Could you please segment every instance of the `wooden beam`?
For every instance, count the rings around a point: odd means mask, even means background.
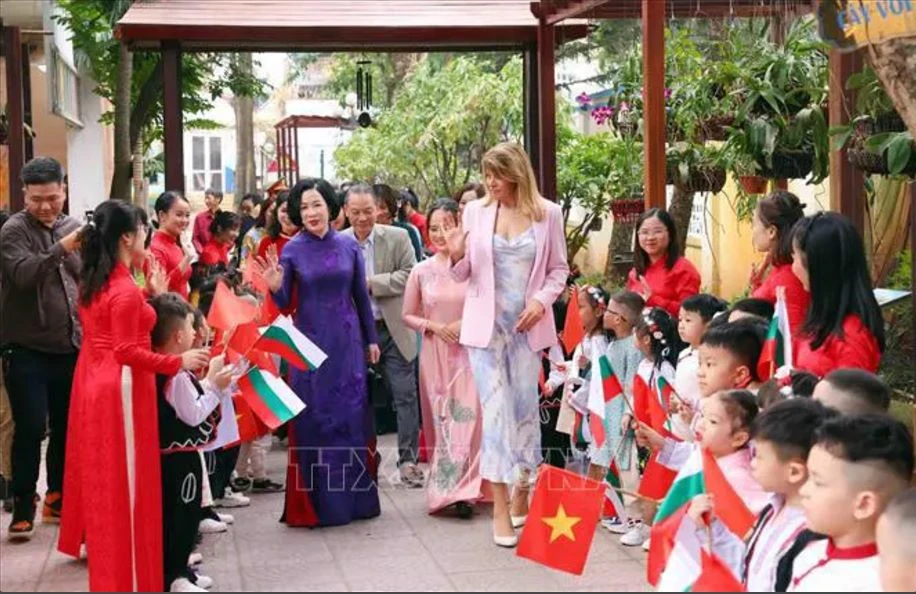
[[[538,74],[538,61],[537,48],[535,44],[530,44],[523,52],[523,102],[524,124],[524,141],[526,150],[530,157],[535,172],[539,180],[541,169],[539,147],[540,132]]]
[[[665,83],[665,3],[652,0],[642,0],[642,42],[644,83],[643,87],[644,121],[645,202],[646,208],[666,208],[666,157],[665,152],[666,130],[665,101],[664,95]]]
[[[610,0],[578,0],[573,2],[566,2],[564,6],[556,6],[552,7],[545,4],[545,2],[536,2],[532,3],[532,13],[539,18],[544,18],[549,25],[557,25],[565,20],[578,17],[596,9],[606,4]],[[536,11],[534,5],[539,5]]]
[[[539,181],[541,194],[551,200],[556,200],[556,99],[555,76],[555,26],[547,24],[543,19],[539,22],[538,33],[538,79],[540,123],[539,134]]]
[[[864,238],[865,214],[865,198],[864,177],[861,171],[851,165],[848,160],[847,149],[830,152],[830,209],[847,215]],[[863,63],[861,50],[845,53],[832,50],[829,57],[829,122],[831,126],[847,124],[854,109],[855,93],[846,89],[846,82],[849,76],[860,71]]]
[[[24,209],[24,195],[20,177],[25,162],[24,157],[25,138],[24,129],[23,68],[22,47],[19,27],[3,26],[3,56],[5,60],[5,74],[7,94],[8,138],[8,166],[10,201],[11,213]]]
[[[23,42],[21,51],[22,67],[22,87],[23,109],[23,123],[27,125],[34,130],[33,122],[32,101],[32,91],[30,65],[30,56],[29,45]],[[34,144],[31,135],[24,134],[24,161],[27,162],[34,157]],[[69,207],[67,202],[65,208]]]
[[[176,42],[164,42],[162,49],[163,77],[163,138],[165,158],[165,189],[185,193],[185,184],[183,146],[183,117],[181,72],[182,58],[182,52],[180,44]]]

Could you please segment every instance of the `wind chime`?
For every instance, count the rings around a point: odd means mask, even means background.
[[[357,122],[361,127],[366,128],[372,124],[372,118],[369,111],[372,104],[372,75],[370,69],[371,61],[357,61],[356,86],[357,108],[360,112],[357,118]]]

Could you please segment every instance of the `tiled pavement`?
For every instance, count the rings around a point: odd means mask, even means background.
[[[573,576],[554,571],[515,556],[514,551],[497,548],[490,540],[489,506],[480,505],[470,521],[445,514],[433,517],[426,513],[424,491],[392,485],[385,481],[381,494],[382,516],[346,526],[323,529],[290,529],[278,523],[282,505],[282,494],[253,494],[251,507],[231,510],[237,521],[228,533],[206,536],[199,550],[204,556],[203,572],[215,579],[215,590],[238,591],[645,591],[645,552],[620,546],[616,537],[599,527],[583,576]],[[4,538],[10,515],[0,517],[4,539],[0,542],[0,591],[86,591],[87,585],[86,563],[74,561],[55,551],[57,528],[39,525],[34,539],[26,544],[11,544]],[[274,478],[282,477],[286,451],[275,447],[268,459]],[[383,436],[380,446],[394,446],[394,435]]]

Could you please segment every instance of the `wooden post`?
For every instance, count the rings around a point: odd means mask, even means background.
[[[645,192],[645,204],[647,209],[655,207],[666,208],[666,157],[665,152],[666,130],[665,103],[664,93],[665,85],[665,3],[654,0],[642,0],[642,43],[644,82],[643,89],[644,116]]]
[[[17,212],[24,208],[24,196],[20,176],[24,163],[24,129],[23,74],[22,70],[23,64],[19,27],[11,27],[3,26],[3,54],[6,66],[5,73],[7,93],[8,135],[8,166],[10,201],[11,212]]]
[[[538,81],[540,121],[538,150],[539,156],[539,182],[541,194],[551,200],[556,200],[556,119],[555,54],[556,32],[554,26],[547,24],[543,16],[539,21],[537,40],[538,44]]]
[[[23,109],[23,123],[33,129],[32,97],[30,63],[30,53],[28,43],[21,44],[22,52],[22,87]],[[24,133],[24,161],[27,162],[34,157],[34,146],[32,136]],[[65,208],[69,206],[69,201],[65,203]]]
[[[539,145],[540,132],[538,80],[538,58],[536,46],[527,46],[523,53],[523,90],[524,136],[525,148],[529,155],[535,172],[539,180],[541,168]]]
[[[830,151],[830,209],[848,216],[864,238],[865,214],[865,198],[864,177],[861,171],[851,165],[848,160],[847,151],[844,147],[841,151]],[[832,50],[829,56],[829,126],[842,125],[849,122],[849,114],[854,110],[855,93],[846,89],[846,82],[849,76],[860,71],[862,67],[862,57],[861,50],[845,53]]]
[[[183,154],[183,118],[181,68],[182,62],[182,51],[179,43],[170,41],[162,43],[163,81],[163,139],[165,158],[165,186],[167,190],[185,193],[184,159]]]
[[[292,143],[294,147],[294,155],[295,157],[291,163],[292,165],[294,162],[294,172],[295,182],[300,181],[300,165],[298,162],[299,157],[298,126],[297,124],[293,124],[290,128],[290,133],[292,137]]]

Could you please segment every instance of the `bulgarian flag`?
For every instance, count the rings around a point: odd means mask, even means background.
[[[606,486],[604,506],[602,513],[603,518],[610,518],[617,517],[622,523],[626,523],[628,519],[628,515],[624,503],[618,490],[622,485],[619,471],[615,459],[611,459],[610,466],[604,480]]]
[[[301,412],[305,407],[304,403],[283,380],[265,371],[253,367],[239,380],[238,385],[243,397],[252,410],[272,431]]]
[[[790,328],[788,315],[783,287],[778,287],[774,314],[771,320],[767,336],[758,363],[757,374],[760,380],[765,381],[776,375],[777,371],[784,368],[791,369],[793,362],[792,338]]]
[[[660,591],[684,591],[697,581],[702,572],[701,552],[702,544],[697,537],[697,526],[685,516],[688,505],[694,497],[705,493],[714,497],[715,518],[725,529],[726,538],[733,540],[736,547],[740,547],[746,534],[752,529],[756,518],[728,482],[714,457],[708,452],[696,448],[680,470],[667,495],[660,505],[651,531],[650,548],[647,570],[648,581]]]
[[[620,383],[612,368],[605,354],[594,358],[592,365],[592,374],[590,382],[588,402],[589,420],[589,428],[597,448],[602,447],[606,439],[605,420],[607,405],[616,398],[623,396],[623,391]]]
[[[296,327],[288,316],[280,316],[275,319],[273,323],[264,330],[255,344],[254,348],[281,356],[293,366],[306,371],[316,370],[327,359],[327,355],[301,332]]]
[[[657,391],[658,403],[664,414],[664,427],[669,435],[673,436],[673,429],[670,415],[667,413],[670,409],[670,404],[672,397],[680,399],[676,392],[666,378],[660,373],[657,378]]]

